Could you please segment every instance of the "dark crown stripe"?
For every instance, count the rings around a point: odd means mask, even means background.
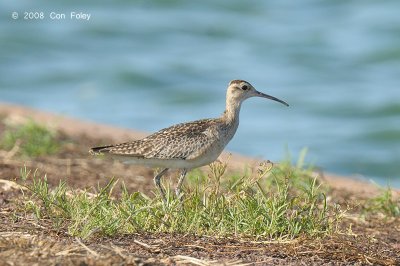
[[[242,80],[232,80],[229,85],[235,84],[239,84],[244,82],[247,83],[249,82]]]

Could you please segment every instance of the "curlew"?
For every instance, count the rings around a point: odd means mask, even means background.
[[[161,130],[142,139],[113,145],[91,148],[90,154],[107,154],[126,163],[144,165],[152,167],[159,167],[163,169],[154,177],[155,184],[159,190],[164,201],[166,201],[166,197],[165,192],[161,184],[161,177],[170,169],[180,169],[181,173],[175,190],[176,196],[180,198],[181,187],[187,172],[192,169],[209,164],[216,160],[222,152],[225,147],[233,137],[239,125],[239,115],[242,102],[247,99],[253,97],[261,97],[276,101],[288,106],[286,102],[272,96],[263,93],[256,90],[250,83],[243,80],[234,80],[229,83],[226,96],[226,109],[219,118],[205,119],[175,125]]]

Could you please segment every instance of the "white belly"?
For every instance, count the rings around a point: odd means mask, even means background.
[[[119,158],[116,158],[124,163],[129,164],[139,165],[143,165],[151,167],[155,167],[175,169],[191,169],[210,164],[218,158],[218,156],[215,158],[199,158],[190,160],[178,159],[148,159],[129,157],[123,157],[119,156]]]

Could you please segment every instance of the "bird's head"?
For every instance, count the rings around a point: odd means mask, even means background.
[[[249,82],[242,80],[232,80],[229,84],[227,91],[227,100],[231,102],[232,101],[240,104],[240,103],[249,98],[254,97],[260,97],[265,98],[279,102],[287,106],[289,106],[287,103],[279,99],[269,95],[263,93],[256,90]]]

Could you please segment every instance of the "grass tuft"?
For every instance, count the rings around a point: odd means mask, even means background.
[[[18,153],[24,156],[32,157],[36,157],[42,155],[47,155],[56,153],[60,147],[56,140],[56,133],[43,126],[32,121],[28,121],[28,122],[22,125],[16,126],[8,126],[2,135],[0,141],[0,147],[7,150],[11,150],[16,146],[18,146]]]
[[[377,196],[368,200],[366,203],[364,207],[364,211],[367,213],[377,214],[378,213],[382,214],[387,217],[400,217],[400,198],[395,199],[393,195],[393,193],[390,187],[385,188],[387,189],[381,189],[381,193]]]
[[[118,195],[113,195],[112,190],[118,183],[118,179],[112,178],[106,187],[100,188],[95,195],[85,190],[72,190],[63,182],[53,189],[49,189],[46,177],[41,178],[36,176],[36,172],[32,174],[25,168],[20,172],[24,183],[31,193],[25,201],[24,207],[27,212],[32,213],[39,219],[46,218],[58,229],[64,228],[70,235],[86,238],[94,234],[106,235],[125,234],[140,232],[168,232],[203,235],[232,236],[275,239],[294,238],[303,235],[312,236],[330,234],[336,231],[341,215],[339,208],[329,203],[321,187],[309,171],[293,167],[288,164],[273,167],[272,163],[266,162],[252,172],[244,174],[226,174],[226,163],[216,162],[210,165],[209,173],[195,171],[188,176],[183,201],[176,199],[167,187],[168,200],[165,205],[158,194],[153,198],[139,192],[129,193],[123,183],[121,184],[122,192]]]

